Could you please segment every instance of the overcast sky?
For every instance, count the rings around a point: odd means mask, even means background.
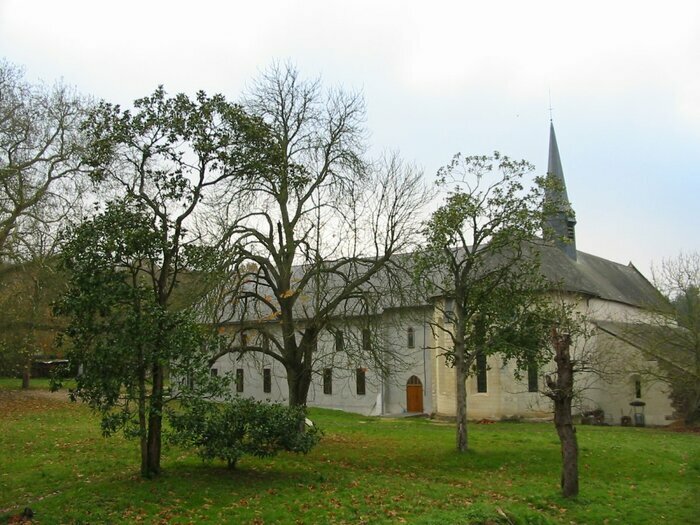
[[[51,82],[60,77],[84,93],[126,106],[163,83],[168,92],[220,92],[235,100],[256,75],[276,60],[293,62],[305,77],[321,76],[324,84],[362,91],[365,96],[372,147],[375,151],[398,150],[430,177],[456,153],[487,154],[495,150],[533,162],[541,174],[546,170],[550,101],[570,199],[577,215],[577,249],[624,263],[631,261],[648,276],[652,264],[700,246],[700,1],[676,1],[490,1],[268,1],[69,1],[0,0],[0,56],[25,68],[27,79]]]

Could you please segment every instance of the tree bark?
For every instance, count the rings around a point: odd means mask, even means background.
[[[578,449],[576,431],[572,421],[571,410],[571,404],[569,400],[569,403],[564,402],[560,403],[555,402],[555,424],[561,445],[562,467],[561,483],[562,495],[567,498],[577,496],[579,491],[578,468]]]
[[[306,406],[311,380],[311,370],[302,364],[301,366],[296,366],[292,365],[285,365],[286,371],[289,394],[289,406]]]
[[[147,453],[147,462],[146,477],[151,477],[159,475],[161,470],[160,466],[161,452],[162,422],[163,396],[163,365],[156,363],[152,367],[153,383],[151,395],[150,410],[148,420]]]
[[[23,368],[22,377],[22,389],[29,389],[30,385],[30,364],[28,363],[27,362]]]
[[[456,410],[456,423],[457,427],[456,436],[456,446],[458,452],[465,452],[468,448],[467,412],[466,375],[463,370],[463,359],[456,359],[455,364],[457,405]]]
[[[562,495],[567,498],[578,496],[579,489],[578,464],[578,447],[575,428],[573,424],[572,411],[572,404],[574,389],[574,374],[570,351],[571,337],[567,334],[560,334],[553,330],[552,338],[555,354],[555,361],[557,368],[556,381],[548,377],[547,382],[550,391],[549,396],[554,402],[554,421],[561,445],[562,466],[561,483]]]
[[[466,321],[464,317],[464,312],[458,307],[455,312],[455,328],[456,336],[454,340],[454,364],[455,372],[457,404],[456,409],[456,445],[457,451],[461,453],[466,451],[468,447],[467,412],[467,399],[466,382],[468,371],[465,339],[466,329]],[[461,305],[463,295],[459,294],[459,302]]]
[[[148,448],[147,429],[146,406],[146,394],[145,371],[142,367],[139,374],[139,388],[138,413],[140,437],[141,469],[141,473],[142,477],[149,477],[148,466]]]

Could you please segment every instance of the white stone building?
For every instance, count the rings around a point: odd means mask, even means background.
[[[455,414],[455,374],[438,349],[445,346],[444,336],[429,327],[438,310],[426,303],[402,308],[386,308],[374,320],[372,332],[350,322],[344,322],[344,328],[322,333],[319,339],[315,375],[308,396],[308,405],[339,409],[370,415],[412,413]],[[564,293],[595,327],[594,335],[585,341],[575,341],[575,351],[589,353],[600,358],[600,362],[619,363],[628,355],[638,359],[640,352],[617,336],[625,323],[642,320],[650,314],[647,307],[660,301],[660,294],[632,264],[624,265],[576,250],[575,221],[570,211],[554,129],[550,128],[548,173],[558,178],[563,189],[555,197],[567,203],[567,207],[550,219],[550,227],[561,236],[569,237],[569,241],[542,250],[542,268],[547,277],[562,284]],[[515,379],[514,366],[494,355],[478,365],[478,373],[467,380],[468,414],[470,419],[543,418],[550,416],[549,400],[539,393],[546,370],[526,372],[521,380]],[[619,424],[623,416],[633,416],[632,401],[643,401],[646,424],[667,425],[674,414],[668,395],[662,384],[616,370],[616,374],[600,376],[592,373],[578,376],[582,391],[578,406],[581,411],[602,409],[607,423]],[[238,393],[243,396],[284,402],[287,398],[286,370],[273,359],[257,354],[230,354],[217,360],[213,373],[231,372],[236,376]],[[344,352],[343,348],[352,344],[363,346],[377,345],[380,351],[391,351],[402,356],[402,363],[393,363],[384,374],[360,358],[363,352]]]

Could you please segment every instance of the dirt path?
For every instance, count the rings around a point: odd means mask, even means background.
[[[14,415],[20,415],[29,411],[39,411],[46,410],[59,405],[63,405],[69,403],[69,399],[67,391],[51,392],[47,390],[39,389],[31,389],[27,390],[15,389],[0,389],[0,418],[10,417]]]
[[[9,400],[36,399],[48,399],[56,401],[69,401],[68,393],[67,390],[61,390],[56,392],[52,392],[48,390],[38,389],[30,389],[26,390],[18,389],[0,389],[0,400],[6,399]]]

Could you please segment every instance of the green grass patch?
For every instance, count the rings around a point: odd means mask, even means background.
[[[21,390],[22,378],[20,377],[14,378],[0,377],[0,391],[7,390]],[[50,382],[50,378],[30,378],[29,390],[36,391],[45,391],[49,390]],[[75,387],[75,380],[66,380],[63,386],[66,388]]]
[[[84,406],[68,403],[54,397],[23,396],[0,385],[0,521],[29,505],[35,513],[34,523],[273,523],[564,524],[697,523],[700,519],[700,435],[676,433],[665,430],[611,427],[580,427],[578,433],[580,449],[581,495],[571,502],[559,497],[559,444],[552,424],[470,425],[470,453],[455,453],[453,427],[423,419],[381,419],[316,409],[309,416],[326,431],[322,443],[307,456],[284,454],[268,461],[244,457],[235,471],[228,471],[223,463],[204,464],[191,452],[167,446],[163,458],[164,474],[151,482],[140,479],[137,443],[117,437],[102,438],[97,419]]]

